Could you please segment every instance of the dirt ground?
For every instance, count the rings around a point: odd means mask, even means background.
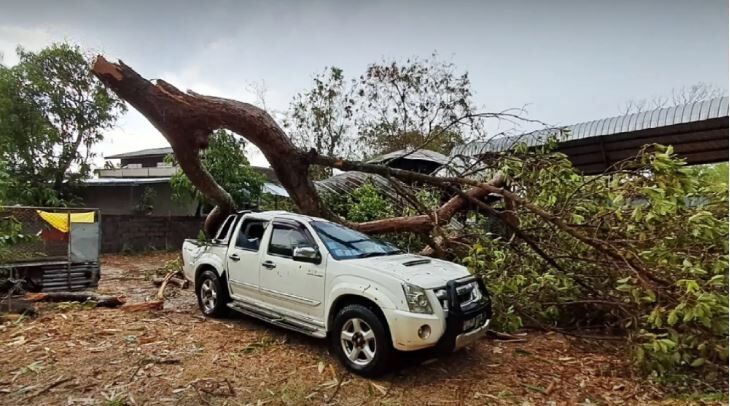
[[[326,342],[267,325],[243,315],[221,320],[204,319],[198,311],[193,291],[169,287],[165,309],[157,312],[129,313],[116,309],[93,308],[82,304],[39,304],[37,318],[5,322],[0,328],[0,404],[87,405],[140,405],[163,404],[192,405],[262,405],[295,404],[384,405],[575,404],[689,404],[702,401],[673,398],[633,374],[625,359],[626,349],[608,342],[578,340],[557,334],[531,333],[513,342],[485,339],[462,351],[434,360],[419,354],[400,357],[394,372],[379,380],[368,380],[348,373],[328,354]],[[140,256],[113,255],[104,257],[99,291],[126,295],[129,303],[141,302],[157,293],[149,279],[153,272],[177,254],[157,253]]]

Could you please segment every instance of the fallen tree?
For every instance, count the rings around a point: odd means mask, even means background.
[[[711,182],[693,179],[670,149],[646,150],[610,172],[611,177],[586,178],[576,172],[565,156],[549,153],[549,143],[543,152],[520,148],[465,169],[458,176],[435,176],[323,155],[317,150],[298,150],[269,114],[250,104],[180,90],[162,80],[152,83],[121,62],[112,63],[98,56],[92,72],[111,89],[147,117],[169,141],[182,169],[199,191],[218,206],[206,219],[205,230],[210,236],[225,216],[236,209],[230,197],[201,165],[199,154],[212,130],[229,129],[256,145],[264,154],[300,212],[341,222],[369,234],[412,232],[424,235],[431,253],[440,256],[451,241],[466,246],[469,254],[459,259],[488,281],[495,293],[496,325],[509,330],[529,324],[543,328],[601,328],[604,333],[624,335],[633,342],[636,362],[643,367],[660,373],[672,369],[700,368],[716,377],[727,359],[727,244],[717,242],[727,239],[727,191],[710,189]],[[311,165],[375,174],[444,191],[451,197],[438,207],[419,207],[416,213],[355,223],[336,215],[321,199],[308,175]],[[504,224],[511,232],[505,236],[479,230],[467,240],[442,229],[457,214],[472,210]],[[498,196],[499,210],[486,203],[489,195]],[[692,204],[689,198],[706,198],[710,203]]]
[[[241,135],[260,149],[272,167],[297,208],[304,214],[340,221],[322,202],[309,175],[309,165],[318,165],[348,171],[355,170],[413,182],[421,182],[441,187],[453,184],[473,186],[466,194],[478,200],[491,192],[479,187],[479,183],[456,177],[438,177],[376,165],[324,156],[313,150],[303,151],[296,148],[284,131],[267,112],[253,105],[233,100],[197,94],[191,91],[183,92],[160,78],[153,84],[122,62],[112,63],[99,55],[91,71],[121,98],[131,104],[157,128],[169,142],[182,169],[199,191],[218,206],[207,217],[204,231],[210,236],[225,217],[236,209],[230,194],[220,187],[201,164],[199,152],[207,147],[210,134],[215,130],[224,128]],[[362,224],[351,224],[354,228],[370,234],[407,231],[427,232],[437,225],[446,223],[456,212],[465,209],[467,201],[460,196],[455,196],[433,214],[385,219]],[[497,176],[486,184],[496,187],[502,186],[502,177]]]

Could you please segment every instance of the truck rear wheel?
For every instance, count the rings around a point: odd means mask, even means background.
[[[196,284],[196,294],[198,301],[198,305],[205,316],[217,318],[225,316],[228,310],[227,305],[229,299],[226,287],[216,273],[210,270],[206,270],[200,275]]]
[[[377,314],[367,307],[358,304],[346,305],[339,311],[334,320],[334,327],[330,333],[331,349],[344,366],[357,374],[369,377],[381,376],[387,369],[391,353],[393,351],[386,325]]]

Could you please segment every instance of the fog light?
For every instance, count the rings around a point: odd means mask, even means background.
[[[429,337],[431,333],[431,329],[429,325],[422,325],[418,330],[418,335],[421,339],[425,339]]]

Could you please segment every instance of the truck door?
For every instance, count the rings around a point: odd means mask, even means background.
[[[247,217],[242,220],[234,235],[232,236],[227,255],[226,261],[229,274],[229,284],[232,295],[237,297],[259,299],[259,250],[262,244],[261,243],[268,221],[254,218]]]
[[[307,320],[321,321],[324,313],[324,305],[325,263],[321,259],[319,264],[293,260],[294,248],[311,247],[319,251],[319,247],[309,230],[300,222],[288,220],[274,220],[271,225],[271,232],[267,234],[266,251],[261,253],[260,283],[260,293],[268,296],[267,301],[275,305],[288,313],[301,316]]]

